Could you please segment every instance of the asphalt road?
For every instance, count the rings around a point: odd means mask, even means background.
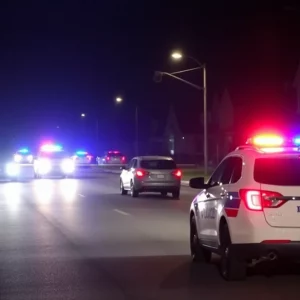
[[[271,277],[265,275],[265,270],[258,268],[251,272],[246,282],[229,283],[220,278],[217,266],[217,257],[212,264],[193,265],[190,261],[188,239],[188,209],[195,191],[188,188],[183,188],[181,200],[165,199],[158,196],[142,195],[137,199],[119,195],[118,184],[118,176],[114,174],[103,174],[94,179],[45,179],[22,183],[0,183],[0,299],[65,299],[102,299],[175,299],[232,299],[236,297],[247,299],[298,299],[299,276],[300,270],[298,265],[287,266],[276,269]]]

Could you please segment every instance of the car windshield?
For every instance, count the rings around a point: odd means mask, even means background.
[[[296,186],[300,185],[300,160],[298,156],[294,157],[278,158],[280,157],[272,158],[260,158],[256,159],[254,169],[254,181],[264,184],[276,185],[287,186]]]
[[[172,160],[162,160],[157,159],[159,160],[142,160],[141,163],[141,167],[145,169],[151,169],[156,170],[154,169],[161,170],[169,170],[176,169],[176,165],[174,161]]]
[[[68,157],[68,154],[66,152],[62,151],[57,151],[59,152],[42,152],[40,155],[40,157],[53,159],[58,158],[56,159],[64,158]]]

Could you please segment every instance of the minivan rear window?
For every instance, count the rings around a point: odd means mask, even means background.
[[[112,157],[121,157],[124,155],[122,153],[118,152],[116,153],[108,153],[107,156]]]
[[[300,186],[300,158],[296,157],[285,157],[283,158],[275,157],[273,158],[259,158],[255,160],[254,171],[254,180],[259,183],[264,184],[286,186]]]
[[[176,163],[172,160],[142,160],[140,164],[142,168],[146,169],[161,170],[169,170],[176,169]]]

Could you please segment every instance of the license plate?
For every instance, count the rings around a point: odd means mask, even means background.
[[[166,177],[163,175],[157,175],[157,179],[158,178],[162,179]]]

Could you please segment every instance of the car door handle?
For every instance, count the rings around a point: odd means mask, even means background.
[[[225,192],[221,192],[220,195],[222,197],[223,197],[227,194]]]
[[[210,198],[210,194],[207,193],[206,196],[208,198]]]

